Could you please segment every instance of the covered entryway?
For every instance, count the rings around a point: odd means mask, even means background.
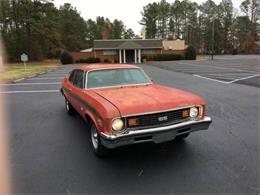
[[[126,63],[134,63],[135,61],[135,50],[126,50]]]
[[[127,41],[128,42],[123,42],[122,44],[118,46],[119,52],[119,62],[122,63],[141,63],[141,46],[135,42]]]
[[[141,49],[119,49],[119,63],[141,63]]]

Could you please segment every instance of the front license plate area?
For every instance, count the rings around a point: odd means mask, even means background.
[[[177,132],[175,131],[168,131],[170,132],[166,132],[159,134],[153,136],[153,140],[156,144],[157,143],[165,142],[173,140],[176,136]]]

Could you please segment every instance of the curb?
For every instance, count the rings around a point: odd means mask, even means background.
[[[62,67],[58,67],[60,68],[56,68],[49,70],[37,73],[36,73],[32,75],[27,76],[19,79],[7,82],[8,83],[13,83],[11,84],[17,83],[24,80],[31,78],[33,78],[37,76],[45,74],[51,72],[64,68]]]

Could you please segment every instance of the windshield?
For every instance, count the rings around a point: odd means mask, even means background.
[[[109,69],[90,71],[87,75],[87,88],[93,88],[106,87],[124,85],[147,84],[152,82],[148,79],[148,78],[144,73],[143,71],[138,68],[121,68],[117,69]]]

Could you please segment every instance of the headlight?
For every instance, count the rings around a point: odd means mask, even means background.
[[[122,131],[124,127],[124,123],[122,119],[115,119],[114,121],[113,119],[112,125],[112,129],[115,131]]]
[[[190,117],[192,118],[200,116],[199,115],[199,109],[197,107],[194,107],[190,108]]]

